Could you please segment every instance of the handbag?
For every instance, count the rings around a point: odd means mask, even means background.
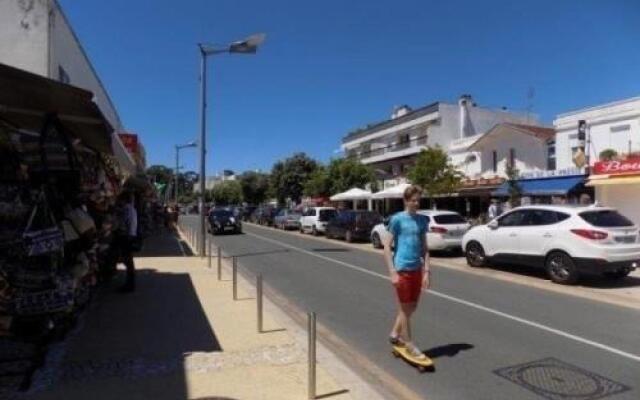
[[[64,244],[64,236],[62,231],[57,227],[52,214],[46,210],[46,199],[43,191],[41,192],[38,200],[32,211],[22,236],[24,246],[29,257],[37,256],[62,251]],[[36,230],[32,230],[32,226],[37,213],[42,208],[47,215],[47,218],[52,225],[48,227]]]

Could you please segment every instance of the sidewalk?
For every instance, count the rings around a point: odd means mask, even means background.
[[[286,322],[275,319],[265,306],[264,333],[257,334],[255,294],[244,286],[239,287],[239,301],[233,301],[229,270],[226,266],[222,281],[217,281],[215,269],[208,269],[206,259],[184,257],[177,239],[164,234],[151,240],[145,247],[144,257],[136,257],[138,289],[132,294],[115,293],[116,284],[101,291],[76,329],[63,343],[57,344],[50,349],[45,366],[35,374],[31,391],[23,398],[34,399],[228,399],[307,399],[307,371],[306,348]],[[319,398],[352,399],[353,389],[337,383],[324,367],[321,358],[317,368],[317,394]],[[163,257],[151,257],[155,253]]]

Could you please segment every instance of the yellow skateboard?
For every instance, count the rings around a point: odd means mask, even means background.
[[[392,345],[392,353],[395,357],[404,359],[406,361],[410,364],[416,367],[420,372],[424,372],[433,368],[434,364],[432,359],[425,355],[426,359],[418,359],[410,355],[407,350],[405,346],[400,346]]]

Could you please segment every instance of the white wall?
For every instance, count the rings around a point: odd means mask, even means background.
[[[30,0],[26,1],[12,0],[0,0],[0,63],[6,64],[21,69],[44,76],[48,76],[47,56],[48,52],[48,0]]]
[[[640,97],[620,101],[560,115],[554,122],[557,132],[556,144],[557,162],[557,169],[573,167],[572,154],[572,148],[578,146],[577,137],[577,131],[578,121],[582,119],[587,120],[588,134],[591,139],[590,160],[592,164],[598,160],[599,153],[604,150],[610,148],[615,150],[619,153],[628,153],[631,141],[631,151],[636,152],[640,151]],[[629,126],[626,131],[619,128]]]
[[[527,134],[518,134],[514,132],[508,139],[501,135],[485,139],[482,146],[481,165],[481,175],[484,177],[491,177],[496,175],[506,177],[506,174],[511,148],[515,149],[515,167],[520,172],[528,172],[546,170],[547,148],[546,143]],[[494,149],[497,153],[497,172],[493,172],[493,153]]]
[[[638,203],[640,195],[640,184],[621,184],[619,185],[596,186],[595,189],[596,200],[599,204],[616,208],[620,213],[628,218],[636,224],[640,226],[640,207],[638,207]]]

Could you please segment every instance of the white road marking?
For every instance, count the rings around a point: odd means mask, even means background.
[[[505,318],[510,320],[570,339],[635,361],[640,363],[640,355],[629,353],[598,342],[594,341],[532,321],[528,320],[475,303],[439,292],[429,289],[429,293],[442,298]],[[351,264],[303,249],[286,243],[249,232],[244,232],[248,235],[315,257],[370,275],[386,280],[390,280],[388,276]]]

